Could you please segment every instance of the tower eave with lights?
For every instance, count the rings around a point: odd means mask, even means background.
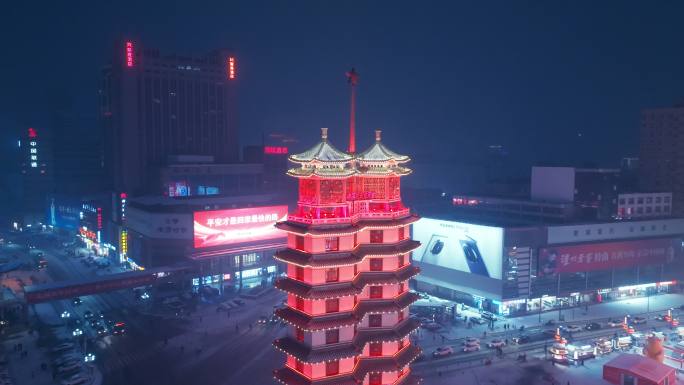
[[[377,130],[375,144],[365,151],[355,154],[341,151],[328,142],[327,130],[323,128],[320,142],[305,152],[290,156],[290,160],[297,165],[287,173],[299,179],[299,196],[296,209],[287,219],[276,226],[288,233],[288,247],[276,253],[275,258],[287,264],[287,276],[277,280],[276,287],[287,294],[287,305],[276,311],[276,315],[289,324],[288,335],[273,342],[274,346],[286,355],[285,367],[274,371],[274,376],[280,383],[288,385],[405,385],[419,383],[419,379],[412,375],[409,364],[419,356],[421,350],[408,338],[419,326],[419,322],[409,316],[409,306],[419,298],[407,289],[409,280],[420,272],[411,262],[410,253],[420,245],[410,237],[410,224],[418,220],[402,203],[400,193],[400,178],[412,172],[405,165],[410,159],[385,147]]]

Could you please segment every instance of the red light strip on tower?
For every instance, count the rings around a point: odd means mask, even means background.
[[[227,70],[228,80],[232,80],[236,79],[236,61],[234,57],[229,57],[228,60],[228,66]]]
[[[126,61],[127,67],[133,67],[134,65],[134,58],[133,43],[129,41],[127,42],[126,43]]]

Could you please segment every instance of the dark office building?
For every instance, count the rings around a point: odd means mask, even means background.
[[[112,63],[102,71],[102,81],[100,91],[100,115],[106,136],[105,166],[112,182],[111,188],[118,193],[123,192],[133,196],[156,191],[158,187],[154,176],[159,168],[165,166],[170,156],[187,155],[212,156],[216,163],[231,163],[239,161],[239,152],[235,114],[235,100],[234,85],[237,75],[237,64],[234,56],[224,50],[212,52],[203,56],[163,55],[156,49],[145,47],[140,41],[128,40],[115,45]]]
[[[684,105],[677,105],[670,108],[647,109],[642,112],[639,164],[639,179],[642,191],[663,191],[672,192],[672,213],[676,216],[684,215],[684,175],[680,171],[684,166],[684,154],[681,149],[684,145]]]

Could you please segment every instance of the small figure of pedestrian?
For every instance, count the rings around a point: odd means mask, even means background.
[[[445,342],[445,338],[444,335],[441,335],[442,344],[443,343]]]
[[[487,334],[486,330],[485,332],[484,330],[483,334],[486,339]]]

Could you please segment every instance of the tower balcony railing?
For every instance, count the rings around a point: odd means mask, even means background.
[[[346,217],[337,217],[315,218],[294,214],[288,215],[288,221],[314,225],[328,225],[341,224],[354,223],[364,219],[378,220],[383,219],[396,219],[405,217],[410,214],[410,208],[405,208],[394,211],[387,212],[383,211],[366,212],[362,212]]]

